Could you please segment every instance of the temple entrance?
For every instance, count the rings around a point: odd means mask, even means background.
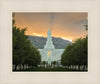
[[[48,58],[48,65],[51,66],[51,51],[49,51],[47,52]]]

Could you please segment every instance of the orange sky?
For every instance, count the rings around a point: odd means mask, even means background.
[[[15,16],[14,17],[16,22],[16,26],[22,28],[20,29],[28,27],[27,28],[26,35],[40,36],[47,37],[47,32],[49,28],[50,20],[51,18],[51,26],[52,36],[56,37],[60,37],[64,39],[66,39],[72,41],[72,40],[77,38],[82,37],[87,34],[87,33],[84,26],[83,25],[87,24],[87,15],[88,17],[87,13],[83,13],[79,12],[75,13],[74,12],[72,13],[15,13]],[[49,17],[52,16],[52,18]]]

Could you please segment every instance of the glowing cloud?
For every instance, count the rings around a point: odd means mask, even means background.
[[[24,34],[29,35],[30,35],[42,37],[47,37],[47,32],[49,28],[49,26],[52,28],[51,29],[53,38],[54,37],[61,37],[62,39],[69,40],[71,41],[80,37],[82,37],[88,34],[83,33],[86,32],[84,25],[88,24],[88,18],[87,20],[88,13],[83,12],[79,12],[79,13],[74,12],[72,13],[15,13],[15,17],[13,18],[15,18],[16,26],[21,29],[27,27],[26,33]],[[50,17],[49,15],[51,14],[52,16]],[[50,25],[50,23],[51,25],[51,26]]]
[[[64,37],[60,37],[63,39],[68,40],[72,42],[72,40],[68,38]]]
[[[34,33],[32,34],[35,36],[37,36],[42,37],[43,35],[42,34]]]

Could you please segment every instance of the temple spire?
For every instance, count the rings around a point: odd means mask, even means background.
[[[51,49],[52,48],[53,50],[54,46],[52,41],[51,28],[53,17],[54,16],[50,15],[49,22],[49,29],[47,34],[47,38],[46,45],[45,44],[44,48],[50,48]]]

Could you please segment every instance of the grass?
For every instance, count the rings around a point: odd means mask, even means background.
[[[62,72],[66,72],[64,71],[68,72],[72,72],[70,71],[74,72],[78,72],[76,71],[81,72],[85,72],[87,71],[78,70],[74,70],[65,68],[61,68],[57,67],[58,68],[33,68],[25,70],[18,70],[13,72],[20,72],[18,71],[25,72],[33,72],[31,71],[38,72],[47,72],[45,71],[52,72],[60,72],[58,71]]]

